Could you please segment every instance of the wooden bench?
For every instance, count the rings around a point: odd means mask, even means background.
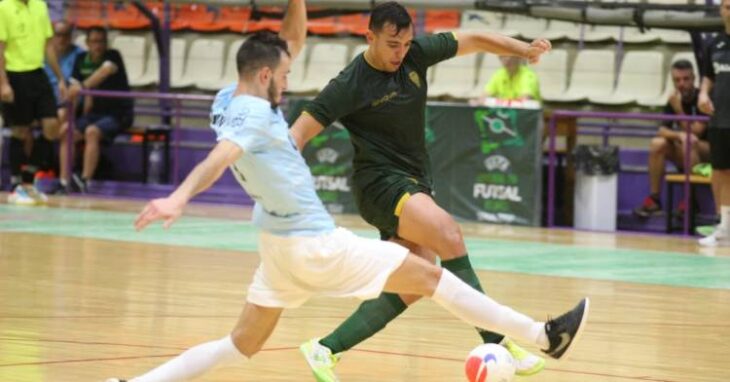
[[[670,174],[665,176],[665,181],[667,185],[667,202],[665,207],[666,211],[666,232],[668,233],[672,232],[673,228],[672,220],[673,216],[672,210],[674,202],[674,186],[678,184],[683,185],[685,181],[685,174]],[[686,211],[684,212],[689,214],[689,232],[694,232],[696,226],[694,208],[694,198],[696,187],[711,184],[711,179],[708,177],[692,174],[689,179],[690,187],[689,204],[685,207]]]
[[[150,142],[162,142],[164,151],[162,181],[165,183],[169,182],[170,164],[170,139],[171,127],[168,125],[149,125],[140,127],[134,126],[126,130],[124,133],[132,136],[137,135],[142,137],[142,183],[147,183],[149,164]]]

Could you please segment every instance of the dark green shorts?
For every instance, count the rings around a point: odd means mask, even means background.
[[[412,195],[418,193],[424,193],[432,196],[432,190],[426,181],[398,174],[369,171],[361,171],[355,173],[353,177],[353,189],[355,200],[361,215],[364,220],[378,229],[382,240],[386,240],[397,237],[397,233],[399,217],[406,200]]]

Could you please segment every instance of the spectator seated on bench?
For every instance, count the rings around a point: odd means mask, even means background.
[[[657,136],[652,139],[650,147],[649,162],[650,194],[644,200],[642,204],[634,210],[634,214],[643,218],[647,218],[662,211],[662,207],[660,199],[660,190],[661,182],[667,160],[672,161],[681,173],[684,162],[686,146],[688,137],[685,132],[688,124],[691,132],[689,138],[691,147],[690,154],[690,166],[709,161],[710,148],[707,139],[707,125],[703,122],[688,122],[666,121],[660,125]],[[697,107],[697,102],[699,91],[695,86],[695,76],[692,64],[686,60],[679,60],[672,65],[671,73],[674,89],[664,110],[665,115],[697,115],[702,114]],[[681,204],[679,210],[687,208]],[[671,204],[668,208],[672,208]]]
[[[111,144],[117,134],[129,128],[133,121],[133,99],[124,98],[92,97],[86,95],[80,105],[80,115],[76,119],[75,141],[85,140],[82,173],[69,174],[67,153],[69,149],[67,140],[61,139],[60,160],[60,192],[76,191],[86,193],[89,180],[93,178],[99,159],[100,144]],[[119,52],[113,49],[108,49],[107,32],[102,28],[96,27],[88,30],[86,41],[89,50],[77,57],[72,76],[71,96],[76,97],[81,89],[93,89],[117,91],[129,91],[130,89],[124,62]],[[62,134],[66,133],[68,123],[62,126]]]

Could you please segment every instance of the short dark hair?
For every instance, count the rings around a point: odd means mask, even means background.
[[[389,23],[395,26],[397,35],[402,29],[410,27],[412,24],[412,19],[405,7],[398,3],[393,1],[384,3],[380,4],[373,8],[369,22],[369,29],[374,32],[381,31],[386,24]]]
[[[268,67],[272,69],[276,68],[279,64],[282,52],[290,56],[287,43],[276,34],[266,31],[262,31],[254,34],[245,41],[238,50],[236,57],[237,70],[240,75],[248,75],[264,67]]]
[[[692,64],[689,60],[685,59],[681,59],[674,62],[671,67],[672,69],[683,70],[689,70],[694,71],[694,68]]]
[[[106,41],[107,39],[108,41],[108,33],[106,29],[102,27],[98,26],[92,26],[87,30],[86,35],[88,39],[90,37],[92,33],[96,32],[97,33],[101,33]]]

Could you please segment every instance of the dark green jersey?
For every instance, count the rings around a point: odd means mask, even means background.
[[[427,68],[432,65],[455,56],[457,49],[457,41],[451,32],[415,38],[399,69],[393,73],[379,71],[367,63],[362,54],[358,55],[338,76],[331,81],[305,110],[325,127],[338,120],[348,129],[355,151],[353,166],[356,173],[365,170],[373,170],[391,173],[401,173],[407,176],[430,181],[430,166],[425,144],[425,113],[427,94]]]

